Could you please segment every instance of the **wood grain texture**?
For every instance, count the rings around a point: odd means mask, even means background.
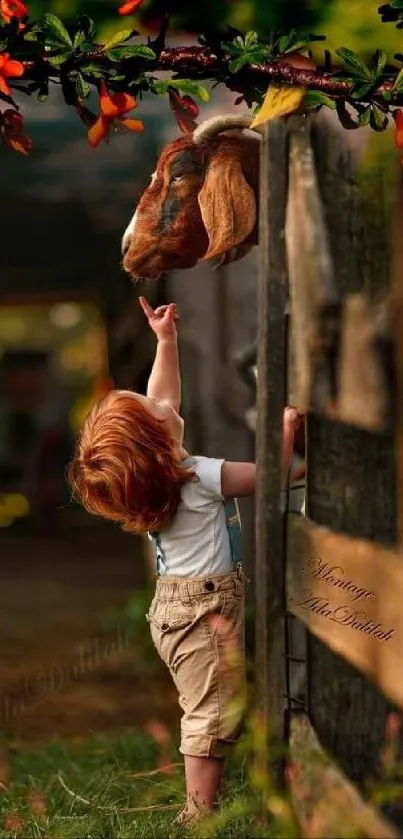
[[[261,723],[257,745],[258,758],[265,769],[273,763],[273,755],[278,755],[284,745],[285,639],[284,616],[285,592],[285,537],[281,503],[282,477],[281,450],[282,428],[286,389],[286,340],[285,313],[287,297],[287,267],[284,237],[287,187],[286,130],[283,121],[265,126],[261,157],[260,242],[258,307],[259,314],[258,335],[257,425],[256,432],[257,467],[256,506],[256,679],[257,705]]]
[[[397,511],[398,543],[403,550],[403,233],[403,181],[402,176],[397,191],[397,198],[392,241],[393,242],[392,281],[393,309],[393,327],[395,339],[395,353],[396,379],[398,383],[396,398],[396,447],[397,497]]]
[[[403,708],[403,680],[396,677],[403,667],[403,564],[400,555],[371,541],[356,539],[319,527],[307,519],[290,517],[288,543],[288,607],[310,630],[333,650],[372,679],[390,699]]]
[[[396,538],[396,523],[394,446],[393,435],[377,435],[309,414],[308,420],[307,481],[307,515],[319,525],[359,539],[373,540],[393,550]],[[309,634],[309,707],[312,721],[322,744],[339,763],[352,780],[362,782],[381,771],[379,755],[383,744],[386,721],[394,706],[368,678],[336,653],[316,636]]]
[[[290,291],[290,317],[292,329],[292,347],[290,355],[293,361],[290,386],[293,402],[302,410],[315,409],[322,412],[329,411],[335,392],[335,368],[339,326],[340,300],[333,269],[333,264],[315,168],[315,164],[310,137],[310,121],[293,118],[290,123],[289,189],[287,211],[287,249]]]
[[[326,222],[327,214],[322,198],[311,139],[312,125],[310,121],[293,118],[290,122],[290,151],[286,238],[289,270],[291,323],[292,327],[289,370],[291,403],[297,405],[301,411],[313,410],[330,418],[380,433],[391,425],[393,396],[388,368],[390,359],[384,355],[387,347],[389,351],[393,332],[379,336],[379,304],[373,302],[367,293],[352,293],[342,286],[335,274],[330,237]],[[344,219],[342,215],[337,226],[344,227]],[[383,334],[388,327],[387,321],[383,326]],[[355,256],[349,253],[346,262]]]
[[[293,719],[291,727],[290,750],[291,762],[288,773],[292,802],[303,836],[312,839],[349,839],[353,836],[359,839],[397,839],[398,833],[377,811],[374,807],[365,802],[354,785],[348,780],[323,749],[307,717],[300,716]]]

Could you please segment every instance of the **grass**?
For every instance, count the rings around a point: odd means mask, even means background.
[[[176,750],[163,724],[157,721],[148,733],[133,731],[117,738],[94,736],[74,746],[55,741],[39,747],[16,752],[0,765],[0,837],[44,837],[53,839],[83,837],[147,838],[154,839],[184,836],[183,830],[173,826],[173,821],[184,800],[183,769]],[[215,836],[230,839],[237,837],[288,836],[297,835],[281,825],[267,833],[267,828],[263,829],[257,817],[259,799],[248,778],[248,759],[243,745],[230,763],[226,786],[226,804],[209,824],[205,826],[203,836]]]

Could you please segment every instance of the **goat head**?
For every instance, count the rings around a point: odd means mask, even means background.
[[[124,234],[122,244],[124,268],[134,280],[139,278],[158,279],[166,270],[192,268],[199,260],[220,257],[223,263],[243,257],[257,241],[259,161],[259,135],[251,136],[238,130],[225,133],[202,134],[201,126],[194,134],[171,142],[162,151],[150,184],[143,193],[133,217]]]

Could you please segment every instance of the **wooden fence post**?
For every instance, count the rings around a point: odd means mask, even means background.
[[[284,742],[285,642],[284,614],[285,608],[285,533],[281,505],[282,471],[281,455],[282,421],[286,389],[286,336],[287,266],[285,244],[285,228],[287,181],[287,150],[286,129],[283,121],[265,128],[261,157],[260,233],[258,308],[258,362],[256,446],[257,456],[256,521],[256,694],[259,722],[256,750],[259,765],[266,771],[270,766],[279,773]]]

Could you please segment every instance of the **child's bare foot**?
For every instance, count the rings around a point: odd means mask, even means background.
[[[205,818],[207,818],[211,811],[208,807],[193,796],[188,796],[187,801],[183,808],[181,809],[174,822],[175,825],[184,828],[188,828],[197,824]]]

